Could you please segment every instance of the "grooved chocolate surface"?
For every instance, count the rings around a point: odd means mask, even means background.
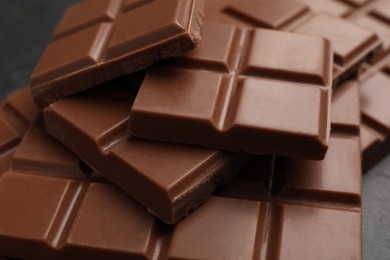
[[[384,43],[385,53],[378,58],[364,65],[361,70],[360,81],[362,82],[360,94],[362,119],[361,130],[361,145],[363,156],[363,166],[364,170],[368,170],[386,155],[390,152],[389,126],[388,107],[388,102],[387,98],[390,93],[387,86],[390,84],[390,79],[388,65],[390,62],[390,20],[388,19],[390,11],[389,1],[370,1],[362,10],[351,17],[357,23],[376,32]]]
[[[142,258],[173,259],[279,259],[308,257],[315,259],[341,258],[346,259],[361,259],[361,186],[359,135],[337,130],[333,131],[329,150],[324,161],[312,161],[288,158],[255,157],[239,176],[213,196],[202,207],[175,226],[169,226],[161,223],[144,209],[112,185],[107,183],[82,165],[77,157],[58,142],[46,134],[41,125],[41,121],[37,121],[25,136],[14,157],[11,169],[0,177],[0,207],[6,210],[0,216],[0,255],[19,258],[56,259],[82,258],[105,259],[109,257],[117,259]],[[25,169],[25,152],[33,147],[36,153],[29,168]],[[250,184],[260,183],[257,190],[248,190],[245,182],[253,177],[258,180]],[[342,93],[358,93],[357,84],[351,83],[340,87],[349,89]],[[46,167],[48,154],[54,162],[62,162],[54,168]],[[231,185],[240,181],[242,186],[234,190]],[[59,165],[68,165],[67,171],[58,171],[64,167]],[[262,190],[261,182],[267,186]]]
[[[122,89],[120,85],[114,83],[101,89],[61,100],[56,102],[45,109],[46,127],[51,134],[70,148],[88,164],[101,173],[146,207],[165,222],[175,223],[188,214],[206,200],[214,189],[234,176],[242,166],[244,166],[251,156],[241,153],[237,154],[204,148],[185,145],[152,142],[134,137],[126,132],[129,113],[134,96]]]
[[[235,26],[216,23],[204,24],[202,45],[195,50],[178,58],[172,59],[149,70],[143,82],[131,111],[129,129],[134,135],[149,139],[195,144],[235,151],[242,149],[247,152],[257,154],[275,154],[316,159],[322,159],[327,151],[329,132],[329,117],[332,53],[329,42],[321,38],[285,32],[280,32],[262,29],[250,30],[239,29]],[[302,55],[307,55],[307,59],[302,60]],[[286,61],[286,54],[291,57]]]
[[[387,98],[390,93],[387,87],[390,82],[388,65],[390,61],[390,57],[389,53],[390,47],[390,20],[388,19],[390,11],[390,6],[389,1],[362,1],[359,5],[359,11],[351,13],[350,19],[356,23],[377,33],[380,38],[383,42],[385,51],[381,56],[364,64],[361,70],[360,80],[362,82],[360,91],[362,120],[361,127],[361,145],[363,156],[363,167],[365,171],[374,165],[386,155],[390,152],[389,125]]]
[[[3,52],[2,57],[9,61],[1,64],[0,70],[3,74],[1,88],[2,97],[14,90],[19,86],[25,85],[28,80],[30,72],[33,68],[33,64],[40,55],[42,48],[51,36],[51,32],[55,27],[65,6],[76,0],[59,0],[54,2],[49,0],[35,0],[33,1],[23,1],[23,3],[14,1],[6,1],[2,3],[2,7],[3,15],[0,15],[0,31],[6,32],[7,37],[0,42]],[[387,157],[366,173],[363,178],[364,181],[363,196],[363,245],[364,259],[386,259],[390,250],[387,246],[390,232],[389,218],[386,218],[389,214],[387,195],[388,193],[389,177],[389,157]],[[328,2],[342,3],[338,0],[324,0]],[[363,6],[365,8],[376,1],[374,0]],[[25,42],[29,43],[29,48],[26,48]],[[351,10],[355,10],[353,6],[348,6]],[[315,2],[315,0],[310,0],[310,2]],[[33,33],[34,37],[30,37]],[[42,12],[45,13],[42,17]]]
[[[25,132],[38,113],[38,110],[31,97],[30,88],[26,87],[13,93],[0,103],[0,174],[6,170],[11,156],[16,146],[21,140]]]
[[[269,28],[278,30],[299,32],[305,34],[321,36],[329,40],[332,44],[334,48],[334,52],[335,62],[333,70],[333,86],[338,85],[358,70],[359,64],[373,56],[377,56],[381,51],[381,42],[379,38],[375,33],[376,31],[354,22],[349,18],[365,9],[362,3],[355,3],[354,7],[347,1],[325,0],[293,0],[289,1],[281,0],[211,0],[206,2],[206,11],[205,20],[210,21],[219,21],[246,28]]]
[[[383,42],[386,53],[390,50],[390,35],[389,31],[390,23],[390,5],[388,1],[379,1],[373,2],[365,8],[364,8],[362,12],[357,13],[356,15],[352,16],[352,20],[356,23],[377,33],[377,34]]]
[[[362,149],[364,161],[364,170],[368,169],[390,152],[390,121],[388,105],[389,106],[388,98],[390,94],[390,75],[380,70],[382,66],[379,64],[373,64],[368,75],[364,79],[361,86],[361,104],[362,120],[361,129]],[[390,56],[387,57],[389,60]]]
[[[7,171],[10,165],[12,157],[15,151],[16,146],[18,145],[29,126],[35,119],[38,114],[38,110],[32,99],[30,89],[29,87],[25,87],[19,90],[18,90],[11,94],[4,100],[0,104],[0,176]]]
[[[32,74],[31,79],[32,93],[37,103],[41,106],[45,106],[62,97],[76,93],[123,74],[132,73],[144,69],[162,58],[166,58],[178,55],[197,46],[200,42],[200,27],[202,23],[203,0],[171,0],[155,1],[147,0],[133,1],[111,0],[85,0],[70,7],[65,13],[54,34],[54,40],[47,47]]]

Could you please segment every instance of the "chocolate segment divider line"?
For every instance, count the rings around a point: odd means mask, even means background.
[[[284,259],[288,257],[317,259],[326,258],[361,259],[361,182],[359,136],[355,131],[336,131],[332,135],[329,152],[323,162],[289,158],[255,157],[239,175],[217,192],[200,208],[174,226],[163,224],[156,218],[148,214],[146,210],[117,188],[83,166],[79,158],[46,133],[39,119],[27,133],[14,156],[11,169],[0,177],[0,207],[5,210],[0,216],[0,255],[30,259],[61,259],[82,258],[105,259],[109,257],[117,259],[141,258],[166,259],[268,259]],[[347,126],[351,129],[359,127],[359,117],[345,112],[357,114],[358,86],[355,81],[340,87],[337,99],[342,105],[335,106],[339,110],[332,116],[334,124]],[[258,189],[248,188],[247,184],[256,184]],[[30,166],[26,171],[26,161]],[[263,188],[261,184],[270,182]]]
[[[0,175],[6,170],[8,169],[11,158],[16,146],[19,144],[25,132],[38,114],[38,110],[31,97],[31,92],[28,86],[21,89],[9,95],[5,100],[0,103],[0,134],[1,138],[0,145]]]
[[[362,116],[361,131],[363,162],[364,173],[373,166],[390,152],[390,119],[385,115],[388,110],[388,100],[387,98],[389,94],[390,75],[386,65],[390,63],[390,54],[386,54],[382,59],[370,64],[365,64],[364,70],[360,76],[361,84],[361,94],[360,96],[362,104],[361,111]]]
[[[203,26],[203,43],[195,50],[156,65],[147,72],[132,108],[129,123],[129,131],[136,136],[153,140],[182,143],[196,144],[217,149],[223,149],[236,152],[242,149],[246,152],[256,154],[274,154],[319,160],[323,158],[328,146],[330,126],[330,106],[333,56],[330,42],[320,37],[261,29],[241,29],[232,25],[208,22]],[[285,55],[294,54],[287,61]],[[304,55],[308,58],[301,62]]]
[[[129,111],[134,96],[114,84],[108,84],[102,88],[84,93],[58,101],[44,110],[47,131],[72,150],[89,165],[114,183],[146,207],[152,213],[168,223],[176,223],[207,200],[215,188],[223,184],[233,177],[247,162],[252,156],[242,153],[232,153],[193,146],[154,142],[137,138],[127,133],[127,124]]]
[[[335,62],[333,70],[333,87],[336,87],[344,81],[354,76],[363,62],[378,56],[383,52],[382,44],[379,38],[374,32],[358,24],[353,21],[354,16],[368,8],[365,6],[359,6],[355,9],[351,6],[352,11],[344,13],[344,17],[338,17],[341,15],[330,12],[324,7],[327,3],[317,4],[313,1],[297,1],[293,0],[285,4],[283,0],[267,1],[239,0],[230,0],[226,1],[218,0],[211,0],[206,3],[206,8],[205,21],[218,21],[235,25],[239,27],[248,28],[268,28],[283,31],[292,31],[307,34],[321,36],[331,41],[334,47],[335,53]],[[332,5],[336,5],[338,1],[329,0],[334,4]],[[313,6],[318,8],[318,10],[312,10]],[[337,35],[343,35],[343,37],[337,37]]]
[[[363,168],[365,172],[373,166],[386,155],[390,152],[390,135],[389,120],[386,116],[386,111],[389,110],[387,97],[389,93],[388,85],[390,85],[388,64],[390,64],[390,36],[389,32],[390,28],[390,5],[388,1],[369,1],[369,2],[352,12],[347,16],[349,20],[366,28],[376,32],[384,44],[384,52],[374,59],[369,60],[360,68],[359,79],[361,83],[361,93],[360,97],[362,102],[361,113],[362,120],[361,125],[361,146],[363,157]]]
[[[200,31],[202,23],[204,0],[174,0],[156,1],[143,0],[135,6],[132,1],[112,0],[102,0],[97,3],[95,0],[86,0],[69,8],[57,28],[53,42],[48,45],[32,74],[31,79],[32,93],[35,101],[41,108],[65,96],[69,96],[125,74],[133,73],[146,68],[161,59],[176,56],[199,45],[201,40]],[[150,21],[150,16],[154,16],[154,20]]]

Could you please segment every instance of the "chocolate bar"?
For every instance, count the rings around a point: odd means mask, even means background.
[[[168,223],[175,223],[191,212],[206,200],[214,189],[233,177],[247,162],[251,156],[241,153],[233,153],[185,145],[153,142],[134,137],[127,132],[127,124],[131,105],[135,96],[121,88],[123,83],[116,82],[99,89],[57,101],[45,109],[46,130],[67,146],[88,164],[114,183],[164,221]],[[134,86],[126,86],[132,88],[137,88]]]
[[[206,9],[205,20],[226,22],[241,27],[250,28],[257,27],[288,31],[292,31],[301,33],[321,36],[331,41],[334,51],[333,86],[337,86],[351,75],[357,72],[359,66],[363,61],[379,55],[382,50],[381,42],[375,32],[345,18],[338,17],[337,15],[351,16],[358,12],[365,7],[357,8],[341,2],[332,0],[309,0],[301,1],[293,0],[289,1],[279,0],[267,0],[263,1],[249,0],[211,0],[206,2]]]
[[[231,25],[216,23],[206,23],[203,28],[203,43],[197,49],[178,58],[174,58],[156,66],[148,71],[132,107],[129,124],[129,131],[136,136],[148,139],[201,145],[214,148],[235,151],[242,149],[246,152],[256,154],[273,154],[314,159],[323,159],[328,147],[329,135],[329,115],[332,78],[332,50],[328,41],[322,38],[286,32],[281,32],[262,29],[240,29]]]
[[[165,225],[118,189],[102,179],[62,145],[46,134],[38,121],[25,136],[14,157],[11,169],[0,177],[0,255],[17,258],[62,259],[88,258],[99,259],[113,258],[118,259],[152,258],[157,259],[304,259],[361,259],[361,185],[359,135],[336,130],[332,134],[329,150],[324,161],[312,161],[288,158],[255,157],[239,176],[213,196],[195,212],[174,226]],[[245,186],[245,179],[249,180],[253,175],[258,181],[258,189],[248,190]],[[347,93],[358,95],[357,84],[350,83],[340,87]],[[235,197],[232,184],[241,182],[239,196]],[[342,124],[340,115],[338,124],[348,125],[349,121]],[[260,176],[265,176],[262,188]]]
[[[390,6],[389,1],[374,1],[366,5],[358,12],[354,12],[350,19],[359,24],[376,32],[384,43],[385,52],[377,58],[366,63],[362,66],[359,78],[361,82],[361,112],[362,116],[361,131],[361,145],[363,157],[363,168],[365,172],[374,165],[381,159],[390,152],[390,119],[388,116],[388,97],[390,93],[388,86],[390,83],[388,64],[390,63],[390,20],[389,16],[390,12]]]
[[[363,169],[367,171],[390,152],[390,130],[388,122],[390,122],[386,115],[388,101],[386,99],[388,92],[387,86],[390,82],[389,77],[390,47],[390,36],[389,32],[390,26],[390,20],[388,15],[390,12],[390,4],[386,1],[380,1],[369,6],[364,11],[353,17],[356,22],[371,29],[377,33],[384,43],[385,49],[385,54],[378,59],[370,63],[365,64],[362,75],[360,77],[362,84],[361,90],[362,108],[362,119],[361,132],[363,160]]]
[[[67,96],[85,90],[98,84],[122,75],[142,70],[160,59],[178,55],[197,46],[201,42],[200,29],[202,22],[204,0],[166,0],[162,1],[140,0],[85,0],[70,7],[64,15],[55,32],[53,42],[48,45],[32,74],[31,79],[32,93],[37,104],[42,107],[47,105],[62,97]]]
[[[365,171],[369,169],[390,152],[390,130],[389,103],[388,98],[390,94],[390,76],[386,68],[387,64],[382,61],[390,62],[390,55],[386,55],[385,60],[380,61],[376,64],[366,65],[367,70],[361,77],[362,82],[361,87],[361,110],[362,114],[361,135],[363,159],[363,167]]]
[[[390,25],[390,5],[388,1],[374,1],[361,11],[354,14],[351,18],[354,22],[377,33],[384,45],[385,53],[386,55],[390,49],[390,35],[389,31]]]
[[[359,149],[359,131],[361,119],[358,112],[360,107],[359,92],[359,83],[356,81],[347,81],[341,85],[339,90],[333,94],[331,119],[332,123],[331,140],[330,148],[324,160],[322,161],[315,161],[283,157],[275,157],[269,156],[264,158],[262,163],[257,163],[255,167],[249,166],[244,174],[241,173],[226,185],[218,191],[225,196],[241,197],[240,194],[244,194],[246,198],[261,200],[270,196],[275,195],[283,191],[286,197],[293,200],[299,197],[307,197],[315,198],[319,195],[322,200],[331,200],[336,198],[331,194],[325,195],[317,194],[321,189],[325,194],[325,190],[336,192],[340,183],[346,184],[338,178],[345,178],[356,184],[350,186],[350,192],[346,192],[342,196],[338,196],[339,201],[349,201],[349,203],[358,205],[360,202],[359,193],[360,195],[357,173],[361,172],[359,164],[350,163],[358,158],[356,149]],[[309,195],[309,189],[303,188],[309,183],[317,186],[316,191]],[[280,186],[280,181],[284,182],[286,178],[295,180],[288,185],[284,184]],[[340,176],[340,172],[350,172],[346,175]],[[307,167],[308,171],[301,171]],[[351,145],[355,148],[346,148]],[[351,151],[346,152],[344,148]],[[343,157],[347,160],[343,162]],[[334,169],[340,167],[338,171]],[[351,171],[352,164],[354,169]],[[332,160],[341,160],[337,162]],[[342,171],[341,168],[347,168]],[[329,199],[325,199],[328,195]]]

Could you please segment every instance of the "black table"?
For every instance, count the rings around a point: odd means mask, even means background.
[[[75,0],[4,0],[0,2],[0,98],[2,99],[7,95],[18,88],[28,84],[30,74],[37,61],[46,45],[50,41],[52,33],[65,8],[71,4],[78,1]],[[363,253],[364,259],[371,259],[375,260],[386,259],[390,259],[390,155],[382,161],[382,162],[365,174],[363,181]]]

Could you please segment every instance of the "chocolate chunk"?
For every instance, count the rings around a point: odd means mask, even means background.
[[[330,41],[334,48],[334,57],[335,62],[333,72],[333,86],[337,86],[356,72],[363,61],[379,55],[382,50],[382,46],[378,36],[375,34],[376,30],[372,30],[351,21],[355,19],[336,17],[344,15],[351,16],[355,14],[353,7],[340,1],[326,0],[309,0],[299,1],[269,0],[262,1],[248,0],[230,0],[226,1],[214,0],[206,1],[206,11],[205,20],[218,21],[226,22],[240,27],[253,28],[257,27],[296,32],[324,37]],[[356,13],[361,11],[357,8]]]
[[[235,189],[240,189],[240,196],[234,197],[231,182],[195,212],[175,226],[169,226],[162,223],[114,186],[93,174],[67,149],[44,132],[38,120],[27,134],[16,152],[11,169],[0,177],[0,255],[17,258],[64,259],[86,258],[101,259],[111,258],[120,259],[138,258],[177,259],[258,259],[260,255],[267,259],[304,258],[317,259],[328,258],[361,259],[361,183],[359,137],[355,131],[333,131],[329,150],[323,162],[288,158],[256,157],[232,182],[241,182]],[[358,85],[351,83],[341,86],[348,98],[358,94]],[[27,150],[34,150],[33,162],[26,168]],[[259,182],[258,190],[247,189],[245,180],[252,185]],[[343,124],[341,112],[336,124],[350,125],[349,119]],[[48,165],[48,155],[54,164]],[[251,176],[258,180],[251,183]]]
[[[152,142],[131,136],[127,131],[129,112],[134,96],[122,89],[118,85],[112,84],[104,88],[81,94],[58,101],[45,109],[46,126],[48,131],[59,140],[69,147],[88,164],[121,188],[135,199],[145,206],[154,214],[167,223],[175,223],[192,211],[206,200],[214,189],[233,177],[251,156],[241,153],[237,154],[198,147],[184,145]]]
[[[214,148],[235,151],[242,149],[247,152],[257,154],[275,154],[315,159],[323,159],[327,149],[329,136],[329,111],[332,75],[332,50],[328,41],[318,37],[260,29],[239,29],[231,25],[206,23],[203,30],[204,40],[201,46],[195,50],[178,58],[170,60],[149,70],[143,82],[131,111],[129,129],[134,135],[149,139],[202,145]]]
[[[64,15],[54,35],[54,40],[47,47],[31,76],[32,93],[36,102],[40,106],[45,106],[62,97],[76,93],[92,87],[98,84],[121,75],[138,71],[144,69],[162,58],[166,58],[178,55],[197,46],[200,42],[200,27],[202,23],[203,0],[128,1],[116,0],[87,0],[71,6]]]

